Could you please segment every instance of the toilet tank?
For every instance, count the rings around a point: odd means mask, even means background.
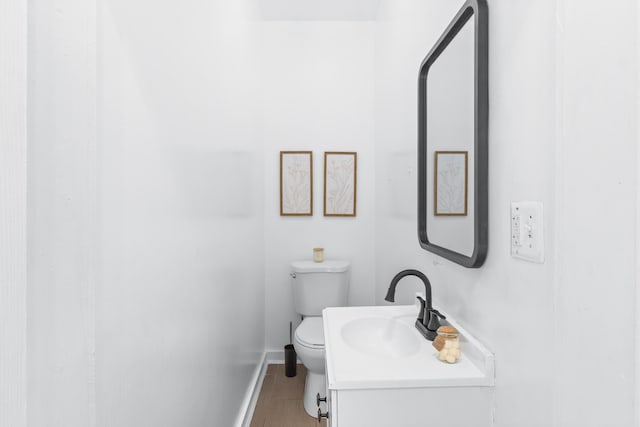
[[[295,311],[304,316],[321,316],[323,308],[346,306],[348,291],[350,262],[341,260],[327,260],[321,263],[310,261],[295,261],[291,263],[291,269],[294,303]]]

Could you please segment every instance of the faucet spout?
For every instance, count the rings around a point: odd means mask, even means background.
[[[389,302],[395,302],[395,294],[397,285],[399,281],[403,278],[407,276],[415,276],[419,278],[423,282],[425,289],[425,309],[430,310],[432,307],[432,298],[431,285],[429,280],[426,275],[419,271],[414,269],[408,269],[400,272],[393,277],[386,295],[385,300]]]
[[[425,287],[425,299],[418,297],[421,303],[421,309],[417,319],[415,325],[419,332],[427,339],[432,341],[437,336],[436,332],[440,325],[440,319],[446,319],[443,315],[432,307],[432,294],[430,280],[421,272],[414,269],[408,269],[400,272],[393,277],[386,295],[385,300],[390,302],[394,302],[396,289],[398,282],[403,278],[410,275],[420,278]]]

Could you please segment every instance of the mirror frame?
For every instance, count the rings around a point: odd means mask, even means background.
[[[488,94],[488,9],[486,0],[467,0],[422,62],[420,67],[418,83],[418,237],[422,248],[468,268],[478,268],[485,262],[488,248],[488,124],[489,109]],[[474,249],[472,255],[468,256],[430,242],[428,238],[427,227],[427,174],[428,170],[427,159],[428,148],[427,133],[427,79],[430,68],[459,32],[472,17],[475,25],[474,56],[474,105],[474,181]]]

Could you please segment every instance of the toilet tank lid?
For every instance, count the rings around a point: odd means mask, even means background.
[[[304,260],[302,261],[295,261],[291,263],[292,271],[298,273],[306,273],[327,272],[325,273],[343,272],[348,271],[350,265],[350,261],[340,260],[326,260],[323,262],[316,262]]]

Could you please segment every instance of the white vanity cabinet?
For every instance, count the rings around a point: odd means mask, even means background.
[[[436,359],[436,349],[415,330],[416,344],[404,335],[404,327],[413,328],[417,310],[415,306],[329,308],[323,312],[325,336],[328,426],[333,427],[487,427],[493,426],[494,374],[494,356],[454,321],[449,321],[460,333],[463,353],[459,363],[449,365]],[[366,329],[369,323],[382,327],[381,334]],[[356,335],[350,335],[350,326],[359,321]],[[388,325],[383,319],[390,319]],[[391,346],[385,351],[384,345]],[[364,340],[372,346],[364,345]],[[325,412],[324,402],[321,409]]]
[[[433,387],[431,388],[340,390],[328,390],[328,426],[333,427],[445,427],[488,427],[493,425],[492,417],[493,387]]]

